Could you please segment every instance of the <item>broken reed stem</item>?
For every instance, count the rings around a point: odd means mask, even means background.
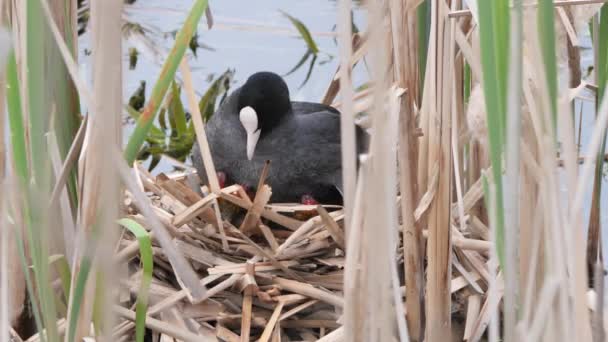
[[[356,185],[356,143],[353,104],[354,91],[351,78],[352,32],[351,12],[352,8],[351,0],[339,0],[338,19],[338,41],[340,53],[340,87],[342,103],[340,119],[342,171],[342,181],[343,197],[345,216],[344,220],[347,234],[350,226],[353,210],[355,189]]]
[[[362,233],[364,202],[363,195],[366,188],[365,184],[367,171],[367,158],[361,158],[355,197],[352,225],[351,231],[347,237],[347,246],[349,246],[345,257],[344,285],[344,297],[345,305],[343,317],[344,324],[341,337],[349,341],[362,341],[362,334],[364,330],[363,324],[358,324],[363,320],[362,295],[360,273],[362,242]]]
[[[449,80],[452,76],[453,51],[454,41],[449,41],[450,35],[450,25],[446,25],[448,7],[442,2],[431,2],[431,31],[429,43],[429,70],[425,80],[429,85],[425,89],[424,96],[432,99],[428,102],[429,120],[433,125],[429,126],[428,165],[439,163],[439,179],[437,192],[431,206],[428,216],[429,235],[427,256],[428,260],[426,301],[427,319],[427,340],[431,342],[449,340],[451,336],[451,299],[449,290],[451,270],[451,232],[447,229],[450,225],[451,189],[451,150],[450,127],[451,121],[450,108],[451,100],[449,96],[451,88]]]
[[[395,202],[397,185],[396,174],[396,155],[393,150],[385,147],[397,145],[399,98],[399,91],[394,86],[390,67],[392,60],[391,27],[385,29],[388,6],[386,0],[369,7],[370,24],[373,28],[370,32],[372,71],[372,76],[376,83],[373,90],[372,123],[373,129],[369,151],[371,157],[370,161],[369,185],[367,193],[367,204],[364,210],[363,232],[364,238],[359,243],[363,244],[362,258],[367,265],[362,267],[361,279],[366,288],[363,292],[366,298],[360,309],[369,314],[363,339],[368,340],[388,341],[396,337],[401,340],[408,341],[408,334],[404,318],[396,308],[402,306],[401,298],[395,303],[394,291],[398,286],[393,282],[396,269],[395,240],[398,233],[397,216]]]
[[[277,305],[264,330],[259,340],[259,342],[268,342],[274,329],[276,324],[277,324],[280,315],[284,305],[284,301],[279,301],[278,305]]]
[[[61,168],[61,171],[57,174],[55,183],[49,204],[49,208],[53,208],[59,199],[62,190],[65,186],[67,178],[82,149],[89,115],[85,115],[83,119],[70,148]]]
[[[120,137],[122,98],[122,55],[121,26],[122,0],[111,0],[102,2],[94,2],[91,7],[91,28],[92,46],[103,46],[107,49],[94,49],[92,57],[93,63],[93,91],[99,98],[90,98],[84,86],[78,88],[89,105],[91,125],[87,125],[84,140],[89,146],[81,153],[82,168],[81,175],[81,197],[78,225],[82,230],[80,240],[85,242],[75,245],[71,284],[72,290],[81,285],[84,294],[80,300],[74,294],[68,299],[66,340],[81,340],[88,335],[94,314],[94,306],[104,315],[95,318],[100,336],[109,337],[112,319],[111,310],[113,297],[109,284],[116,283],[118,276],[113,263],[113,258],[109,257],[118,238],[118,232],[115,228],[119,210],[120,187],[113,164],[108,162],[120,145]],[[69,70],[73,68],[71,56],[56,26],[52,15],[49,10],[47,1],[42,1],[42,6],[46,11],[47,19]],[[77,86],[80,79],[75,72],[72,77]],[[91,269],[84,266],[91,262]],[[80,283],[83,274],[85,284]],[[66,166],[72,162],[68,158]],[[104,300],[96,300],[96,295]],[[104,232],[98,235],[99,230]]]
[[[198,104],[195,97],[191,72],[186,58],[184,58],[180,64],[180,70],[182,74],[184,82],[184,86],[187,92],[188,101],[189,107],[193,114],[192,117],[196,133],[197,141],[199,145],[202,158],[211,191],[217,194],[220,190],[219,182],[212,158],[210,149],[206,135],[204,125]]]
[[[211,191],[216,194],[220,193],[220,188],[210,149],[200,111],[195,95],[191,72],[186,58],[183,58],[179,66],[182,74],[187,97],[188,101],[188,105],[193,114],[192,119],[194,123],[195,131],[207,177]],[[222,238],[222,246],[225,251],[229,249],[221,217],[218,203],[214,200],[215,211],[217,222],[217,227]]]
[[[249,342],[250,333],[252,309],[252,297],[256,286],[254,277],[255,275],[255,263],[247,262],[245,267],[246,269],[245,276],[253,280],[254,284],[247,284],[244,290],[242,305],[241,339],[242,342]]]
[[[138,206],[149,222],[153,231],[172,265],[176,274],[184,283],[196,301],[201,300],[205,295],[206,288],[199,283],[197,275],[181,253],[176,248],[170,235],[152,209],[147,198],[137,186],[133,180],[128,167],[118,151],[113,156],[120,175],[129,190],[133,195],[136,200]]]
[[[70,265],[73,263],[75,239],[75,233],[76,231],[73,217],[68,197],[67,188],[64,186],[59,199],[60,211],[64,241],[63,242],[67,261]],[[56,136],[53,132],[48,132],[47,139],[48,149],[54,174],[55,176],[59,176],[61,172],[61,158]]]
[[[584,334],[583,336],[591,336],[588,324],[589,313],[585,308],[584,298],[577,298],[582,294],[586,293],[586,289],[588,285],[588,279],[585,256],[584,252],[585,248],[585,242],[582,236],[583,232],[575,229],[573,233],[574,237],[573,243],[574,249],[573,253],[574,265],[574,272],[573,277],[575,280],[574,290],[577,295],[574,296],[574,317],[576,321],[575,327],[578,327]],[[576,188],[574,194],[574,200],[571,202],[570,219],[567,223],[569,227],[581,227],[583,222],[582,217],[582,208],[584,193],[587,192],[588,184],[593,175],[594,167],[591,158],[585,160],[581,171],[579,174]],[[598,112],[595,126],[592,133],[586,156],[596,155],[602,142],[604,132],[608,123],[608,87],[606,87],[600,107]]]
[[[329,214],[321,205],[317,205],[317,210],[332,238],[341,249],[345,252],[345,238],[344,233],[333,218]]]
[[[416,127],[415,112],[419,77],[417,58],[418,53],[416,17],[414,10],[413,1],[402,1],[390,0],[393,45],[396,79],[399,86],[408,90],[401,97],[401,110],[399,116],[399,157],[398,162],[400,174],[401,213],[403,221],[404,267],[406,288],[408,292],[406,296],[407,319],[409,334],[414,341],[422,341],[424,333],[423,310],[424,306],[423,251],[422,246],[421,225],[416,223],[414,215],[418,193],[416,178],[418,137],[413,134]]]
[[[150,317],[146,317],[145,323],[147,328],[151,329],[152,331],[159,332],[177,339],[190,342],[196,342],[202,340],[200,335],[191,333],[188,329],[183,329],[169,324],[163,321]],[[134,322],[136,317],[135,316],[135,312],[127,309],[120,306],[114,306],[114,311],[120,316]]]
[[[341,297],[326,291],[318,289],[313,286],[309,284],[287,279],[278,277],[274,277],[272,280],[273,283],[280,286],[286,290],[309,297],[332,305],[339,308],[344,308],[344,299]]]
[[[260,214],[270,199],[272,193],[270,188],[265,182],[269,172],[270,160],[267,160],[261,172],[255,196],[253,202],[246,215],[239,229],[242,232],[247,235],[249,233],[260,223]]]

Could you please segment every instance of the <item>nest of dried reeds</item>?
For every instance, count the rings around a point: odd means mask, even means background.
[[[192,187],[185,172],[154,177],[140,169],[141,184],[148,195],[156,213],[170,233],[176,246],[197,272],[207,291],[201,300],[195,301],[177,279],[169,261],[159,244],[153,243],[154,257],[154,275],[150,290],[148,315],[170,325],[173,329],[166,330],[146,324],[155,332],[181,339],[174,329],[183,329],[184,333],[205,332],[223,340],[235,341],[246,335],[252,339],[266,341],[284,334],[292,339],[315,340],[340,326],[338,322],[343,304],[342,293],[344,254],[343,212],[340,207],[332,206],[325,208],[312,205],[268,205],[271,189],[266,185],[260,186],[253,201],[239,185],[223,188],[219,195],[211,193],[206,196]],[[122,236],[120,259],[131,259],[128,287],[134,296],[139,288],[141,273],[137,250],[135,237],[129,234]],[[126,200],[127,210],[131,218],[142,223],[146,221],[127,192]],[[133,326],[125,321],[117,331],[126,339],[133,332],[125,328]],[[129,296],[126,305],[136,298]]]
[[[154,258],[153,280],[150,288],[147,326],[152,332],[168,338],[183,340],[196,335],[227,341],[256,340],[317,340],[333,332],[333,336],[341,334],[341,317],[344,304],[343,293],[345,242],[343,222],[344,215],[341,206],[287,205],[268,204],[272,190],[264,183],[264,171],[257,192],[252,200],[238,184],[221,189],[220,194],[208,193],[206,187],[197,187],[197,177],[187,171],[154,176],[138,167],[140,185],[147,194],[154,210],[172,236],[174,244],[194,268],[206,290],[202,298],[195,299],[177,277],[160,244],[153,242]],[[480,302],[489,278],[487,256],[490,246],[487,227],[476,219],[467,223],[471,237],[466,237],[455,228],[453,232],[453,240],[457,256],[451,289],[455,294],[454,315],[466,321],[468,335],[484,327],[482,315],[466,315],[467,302]],[[133,307],[142,276],[134,235],[126,233],[122,236],[119,260],[129,260],[130,275],[126,283],[131,295],[123,297],[122,306]],[[115,329],[116,339],[131,340],[134,333],[133,315],[124,314],[125,320]],[[146,217],[139,212],[128,191],[125,202],[130,218],[147,226]],[[480,185],[465,197],[465,204],[472,207],[482,196]],[[403,260],[403,244],[399,243],[398,259]]]

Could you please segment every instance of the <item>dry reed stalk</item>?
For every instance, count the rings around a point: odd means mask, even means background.
[[[482,72],[480,61],[478,55],[475,54],[471,46],[468,42],[466,37],[462,31],[458,27],[454,32],[455,36],[455,40],[457,44],[459,49],[466,61],[469,65],[471,69],[473,76],[479,79],[481,78]]]
[[[590,280],[590,285],[594,283],[594,274],[595,258],[603,259],[602,250],[602,238],[599,215],[600,202],[599,199],[599,189],[601,188],[597,182],[601,182],[601,170],[599,170],[599,163],[596,163],[596,172],[592,197],[587,240],[587,256],[588,272]],[[601,5],[588,5],[586,6],[578,6],[568,9],[568,16],[576,30],[580,31],[584,25],[588,23],[590,17],[597,13]],[[577,81],[580,82],[580,68],[575,68],[575,64],[580,62],[580,54],[578,50],[571,47],[575,43],[568,41],[568,63],[571,77],[570,86],[575,86]],[[575,158],[576,154],[574,149],[580,145],[581,134],[579,131],[579,143],[573,147],[574,138],[570,139],[566,138],[566,157],[570,159],[569,165],[571,170],[576,169],[571,159]],[[598,64],[599,60],[598,51],[598,38],[600,35],[594,34],[592,40],[594,63],[595,68],[599,68]],[[569,184],[568,188],[574,188],[576,179],[575,174],[569,174],[568,180]],[[595,32],[599,32],[597,14],[592,21],[592,28]],[[570,116],[563,118],[566,124],[572,125]],[[563,129],[566,133],[573,135],[570,129]],[[597,85],[598,79],[598,73],[595,73],[595,82]],[[599,98],[596,90],[596,105]],[[574,101],[569,109],[574,109]],[[584,82],[579,85],[579,88],[583,86]],[[582,124],[578,129],[582,129]]]
[[[317,206],[317,211],[321,217],[326,227],[332,238],[344,252],[345,249],[345,239],[344,232],[340,228],[336,222],[321,205]]]
[[[228,329],[221,325],[217,325],[219,326],[216,329],[216,336],[219,338],[228,342],[237,342],[241,341],[241,340],[239,336]]]
[[[424,333],[424,307],[423,252],[421,232],[421,225],[415,223],[414,211],[418,197],[418,192],[416,180],[416,171],[418,138],[413,134],[416,127],[415,113],[416,101],[419,97],[418,88],[419,81],[417,57],[418,52],[415,5],[418,1],[401,2],[392,0],[390,4],[394,51],[394,56],[397,85],[408,90],[401,98],[401,112],[399,116],[399,159],[401,206],[403,225],[405,283],[408,292],[406,296],[406,305],[409,334],[414,341],[422,341]]]
[[[212,202],[218,198],[217,194],[212,193],[203,198],[192,205],[185,210],[174,216],[172,223],[177,227],[179,227],[190,222],[212,203]]]
[[[357,33],[352,35],[352,46],[350,62],[350,66],[351,70],[367,53],[369,46],[367,43],[367,37],[361,35]],[[322,103],[328,105],[333,105],[336,109],[340,105],[334,102],[334,101],[340,90],[340,79],[341,75],[340,66],[338,66],[333,78],[329,85],[321,102]]]
[[[450,208],[451,188],[451,141],[450,137],[451,125],[450,107],[451,103],[451,82],[447,81],[451,78],[454,48],[454,41],[451,37],[451,29],[447,22],[447,6],[442,1],[432,3],[431,16],[431,32],[429,40],[429,54],[424,95],[432,100],[423,104],[423,111],[428,111],[430,124],[428,133],[429,137],[428,147],[429,151],[427,167],[435,163],[439,165],[439,180],[437,193],[432,203],[428,216],[429,235],[427,256],[428,260],[426,302],[427,333],[426,337],[428,341],[444,341],[451,338],[451,300],[450,296],[451,260]]]
[[[452,196],[456,201],[455,205],[451,205],[452,215],[452,230],[454,246],[463,249],[467,249],[480,251],[490,244],[485,241],[480,241],[472,239],[465,239],[460,232],[466,229],[465,223],[466,219],[464,208],[464,199],[463,195],[464,179],[464,151],[460,147],[459,130],[464,127],[465,120],[463,100],[462,94],[464,94],[463,85],[463,58],[454,52],[454,59],[452,63],[454,70],[454,76],[451,81],[452,85],[451,98],[451,148],[455,187],[452,190]],[[464,267],[462,267],[456,258],[452,257],[452,264],[455,268],[469,280],[470,276]],[[460,31],[459,25],[456,21],[450,20],[452,40],[455,40],[456,33]],[[471,282],[473,288],[480,293],[482,292],[475,282]],[[457,1],[452,3],[453,8],[462,6],[460,2]],[[455,43],[452,49],[456,49]],[[453,210],[455,206],[458,210]],[[455,225],[459,225],[457,229]]]
[[[278,261],[275,257],[250,239],[243,233],[239,230],[234,229],[234,232],[238,235],[250,245],[259,253],[258,256],[263,257],[270,260],[273,265],[282,270],[291,277],[300,281],[304,281],[301,277],[292,271],[282,263]]]
[[[119,130],[121,122],[119,115],[122,107],[122,82],[121,61],[120,16],[123,2],[117,1],[99,2],[95,1],[91,10],[93,27],[93,45],[113,48],[107,49],[97,48],[93,57],[94,63],[94,90],[105,100],[91,103],[92,125],[88,125],[86,134],[89,141],[89,149],[84,156],[82,192],[82,205],[79,214],[79,224],[82,236],[88,236],[98,229],[102,231],[100,244],[96,247],[98,256],[86,251],[93,247],[80,243],[75,246],[72,274],[72,287],[74,287],[80,268],[80,264],[85,259],[92,259],[94,264],[85,287],[85,294],[76,323],[76,327],[71,327],[68,322],[68,331],[74,329],[76,339],[81,339],[88,335],[92,316],[96,274],[100,270],[105,276],[101,278],[108,283],[100,284],[102,291],[113,287],[106,285],[114,282],[113,276],[116,275],[110,258],[112,242],[116,236],[116,230],[111,227],[115,225],[114,221],[118,216],[118,182],[110,163],[103,160],[109,160],[114,148],[119,146]],[[113,316],[109,313],[114,294],[110,291],[105,294],[107,303],[98,303],[103,305],[104,321],[110,324]],[[68,308],[69,316],[75,304],[71,298]],[[56,35],[59,47],[62,40]],[[100,29],[104,26],[109,26],[105,31]],[[48,15],[47,19],[52,22],[53,18]],[[50,24],[54,32],[57,28]],[[99,327],[103,333],[108,332]],[[65,334],[68,340],[70,334]]]
[[[58,48],[62,56],[69,74],[76,88],[81,99],[90,110],[94,106],[92,92],[88,86],[79,75],[79,68],[73,57],[72,53],[65,42],[60,30],[55,22],[51,9],[49,6],[48,0],[41,0],[41,5],[54,38]]]
[[[519,193],[520,218],[519,222],[520,228],[519,248],[520,252],[519,272],[520,276],[518,288],[522,296],[521,305],[521,311],[532,309],[528,303],[539,294],[545,278],[545,255],[546,251],[544,224],[544,218],[541,214],[542,210],[540,191],[541,172],[537,161],[540,154],[536,132],[537,124],[523,125],[521,133],[523,165],[520,166],[521,188],[526,190]],[[522,118],[528,122],[535,122],[534,118],[538,117],[536,101],[532,94],[530,84],[531,73],[529,71],[529,65],[524,64],[524,73],[523,92],[528,111],[522,112]],[[521,314],[519,320],[525,320],[525,315]],[[528,58],[525,50],[524,61]]]
[[[218,195],[220,191],[219,183],[213,162],[202,119],[199,107],[195,97],[194,88],[190,69],[186,59],[184,58],[180,64],[180,68],[184,81],[184,87],[186,91],[190,110],[193,112],[192,119],[194,123],[198,143],[200,147],[200,151],[211,190]],[[222,245],[224,250],[228,250],[229,246],[226,240],[223,226],[217,201],[215,201],[214,204],[218,230],[222,237]]]
[[[198,283],[198,277],[184,257],[176,248],[169,234],[153,210],[144,194],[138,189],[129,173],[129,169],[125,162],[120,156],[117,150],[113,158],[122,179],[125,183],[129,191],[133,194],[140,209],[150,223],[152,229],[171,263],[176,275],[182,280],[187,287],[195,301],[200,301],[205,295],[205,287]]]
[[[256,285],[254,277],[255,273],[255,263],[249,262],[245,264],[245,275],[247,282],[244,289],[244,293],[242,305],[242,311],[241,334],[241,341],[245,342],[249,341],[251,322],[252,297],[255,291]]]
[[[62,165],[61,170],[55,174],[55,182],[49,203],[49,208],[53,208],[57,202],[66,183],[68,175],[81,152],[83,146],[89,115],[83,117],[81,124],[75,136],[71,146]]]
[[[265,208],[260,214],[261,216],[286,228],[293,231],[297,230],[301,226],[303,222],[300,221],[287,216],[282,215],[273,211],[269,209]],[[227,189],[223,189],[220,194],[220,197],[225,200],[244,209],[249,209],[252,205],[248,199],[243,199],[230,194],[229,191],[224,191]],[[246,194],[244,198],[247,198]]]
[[[343,198],[345,214],[345,220],[346,234],[348,234],[353,210],[356,181],[356,141],[354,119],[355,114],[353,104],[354,91],[351,78],[352,73],[350,60],[352,53],[352,34],[351,11],[351,0],[339,0],[339,16],[338,21],[340,57],[340,77],[339,81],[342,103],[340,119],[342,171],[342,180]]]
[[[574,198],[571,207],[569,227],[580,227],[581,220],[582,196],[586,188],[586,184],[591,175],[592,169],[591,162],[586,160],[579,175]],[[583,253],[585,248],[581,231],[574,230],[574,247],[575,261],[574,268],[576,283],[575,293],[580,296],[586,286],[587,277],[584,268],[585,261]],[[586,155],[595,155],[599,149],[602,131],[606,129],[606,125],[608,122],[608,90],[604,95],[604,99],[598,112],[598,117],[591,138],[591,142],[588,151]],[[576,298],[577,305],[575,307],[576,313],[577,327],[585,332],[585,337],[590,335],[587,324],[589,316],[587,311],[583,309],[583,305],[580,298]]]
[[[594,270],[594,288],[596,295],[596,304],[594,312],[593,310],[592,323],[593,342],[605,341],[606,332],[604,328],[604,282],[604,270],[603,263],[600,259],[595,265]]]
[[[582,305],[575,294],[573,300],[569,302],[568,297],[580,291],[577,287],[582,286],[580,282],[584,280],[586,286],[586,274],[567,277],[571,274],[581,274],[574,260],[578,258],[576,248],[576,240],[577,230],[572,230],[560,216],[561,206],[558,202],[560,194],[558,189],[555,168],[555,160],[552,155],[555,151],[553,125],[549,115],[552,111],[547,86],[543,60],[541,59],[537,35],[533,34],[524,41],[524,47],[527,53],[524,58],[529,60],[530,66],[527,70],[526,77],[530,79],[531,90],[535,97],[529,96],[530,90],[525,89],[529,80],[524,81],[524,92],[531,112],[532,124],[535,136],[532,140],[537,142],[538,158],[541,174],[538,185],[542,214],[542,224],[547,242],[542,254],[545,258],[546,266],[543,282],[538,284],[542,286],[541,295],[550,284],[549,280],[556,280],[569,286],[559,288],[556,294],[557,300],[551,302],[552,312],[547,318],[547,328],[543,332],[544,337],[551,338],[552,334],[560,336],[566,340],[574,339],[574,334],[591,337],[588,325],[588,314],[582,311]],[[525,24],[532,29],[536,23],[532,16],[535,12],[527,12]],[[565,113],[561,104],[558,108],[561,113],[555,117],[561,118]],[[558,123],[560,130],[571,128]],[[539,310],[537,305],[535,321],[539,318]],[[571,153],[570,159],[575,161],[575,155]],[[566,146],[573,141],[565,141]],[[569,147],[566,151],[575,151]],[[555,334],[551,328],[557,329]],[[576,317],[571,317],[573,313]]]
[[[184,341],[193,342],[201,341],[201,336],[193,333],[186,329],[183,329],[166,323],[157,319],[151,317],[147,317],[145,322],[147,327],[152,330],[158,332],[165,334]],[[135,321],[135,312],[124,308],[120,306],[114,306],[114,312],[120,316],[129,320]]]
[[[220,191],[219,183],[213,162],[208,142],[206,137],[204,125],[194,94],[194,90],[191,73],[186,59],[183,59],[180,65],[180,70],[184,79],[184,86],[187,92],[189,106],[193,112],[192,118],[195,126],[197,141],[199,145],[208,181],[212,192],[217,193]]]
[[[360,274],[360,267],[362,266],[361,253],[362,246],[361,241],[363,218],[364,203],[363,192],[365,188],[365,184],[367,169],[367,162],[366,158],[362,158],[358,178],[355,198],[351,233],[347,236],[347,246],[349,246],[346,254],[344,268],[344,294],[345,306],[343,316],[344,326],[339,329],[341,332],[339,337],[348,341],[362,341],[362,337],[364,329],[363,324],[357,324],[364,320],[364,311],[361,304],[363,302],[361,281]]]
[[[372,122],[373,132],[371,137],[369,167],[369,184],[367,194],[368,203],[363,212],[364,218],[363,225],[364,243],[361,250],[363,259],[367,265],[361,274],[361,281],[367,286],[363,293],[367,297],[360,308],[369,314],[362,338],[369,341],[387,341],[395,338],[394,332],[398,331],[398,338],[405,341],[409,340],[402,312],[402,304],[400,296],[395,296],[400,284],[395,284],[396,258],[392,256],[397,246],[394,243],[397,233],[397,214],[395,206],[396,190],[396,157],[398,112],[399,108],[398,102],[397,89],[391,87],[393,76],[391,68],[392,61],[391,48],[391,24],[384,19],[388,17],[386,0],[369,6],[371,27],[370,38],[371,47],[370,54],[373,61],[372,76],[375,80]],[[384,106],[388,99],[388,111]],[[351,247],[347,242],[347,249]]]
[[[517,320],[517,309],[519,305],[519,278],[518,265],[520,246],[520,219],[519,200],[520,178],[520,132],[522,104],[521,88],[523,56],[522,49],[523,34],[522,1],[516,1],[514,10],[511,10],[510,37],[509,48],[510,52],[509,59],[509,73],[508,78],[507,101],[506,160],[505,190],[504,194],[505,226],[509,228],[505,230],[504,238],[505,250],[504,273],[505,282],[504,303],[504,336],[506,341],[515,341],[515,328]]]
[[[269,171],[270,161],[267,160],[262,170],[258,184],[256,188],[257,190],[253,202],[246,215],[239,229],[242,232],[247,235],[251,233],[257,227],[260,222],[260,214],[270,199],[272,193],[271,188],[267,185],[265,183]]]
[[[477,295],[472,295],[468,297],[468,301],[466,317],[465,331],[463,337],[463,341],[469,341],[472,335],[474,324],[477,320],[480,312],[481,304],[481,296]]]
[[[271,337],[273,330],[279,319],[279,317],[283,308],[285,302],[279,301],[278,305],[277,305],[262,334],[262,335],[259,340],[261,342],[268,342]]]

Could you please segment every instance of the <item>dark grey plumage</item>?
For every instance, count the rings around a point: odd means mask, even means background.
[[[320,203],[341,203],[341,196],[336,187],[341,191],[342,185],[340,130],[340,113],[334,108],[317,103],[305,102],[290,102],[287,86],[280,76],[266,72],[253,74],[244,85],[233,92],[220,107],[206,125],[206,131],[216,170],[226,173],[228,184],[236,183],[251,186],[256,186],[266,160],[271,161],[267,182],[272,188],[271,202],[299,202],[302,195],[311,195]],[[250,105],[257,113],[261,134],[256,146],[252,160],[248,160],[246,152],[246,132],[239,119],[239,110]],[[202,180],[206,183],[205,171],[197,143],[193,150],[193,162]],[[357,126],[358,152],[363,152],[366,144],[365,133]]]

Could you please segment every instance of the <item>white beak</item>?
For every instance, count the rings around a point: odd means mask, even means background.
[[[253,157],[254,151],[258,141],[261,132],[258,128],[258,119],[257,114],[253,108],[248,106],[241,109],[239,117],[242,125],[246,131],[247,137],[246,147],[247,157],[250,161]]]

